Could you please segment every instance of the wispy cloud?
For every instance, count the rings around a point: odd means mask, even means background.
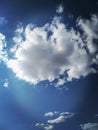
[[[49,124],[45,126],[44,129],[47,130],[51,130],[55,127],[53,125],[49,125]]]
[[[83,36],[87,38],[85,39],[86,45],[90,54],[95,54],[97,51],[97,46],[98,48],[97,43],[96,39],[97,41],[98,39],[98,34],[97,36],[98,30],[98,16],[96,15],[92,15],[90,20],[80,19],[79,20],[78,24],[83,31],[84,31],[84,35]],[[95,39],[95,43],[94,41]]]
[[[45,113],[44,116],[47,117],[47,121],[44,123],[37,123],[36,122],[35,127],[39,127],[44,129],[47,130],[52,130],[53,129],[55,124],[58,124],[64,122],[68,119],[69,119],[75,115],[75,113],[65,112],[47,112],[49,113]],[[50,118],[52,119],[49,119]]]
[[[45,130],[51,130],[55,127],[53,125],[41,123],[36,123],[35,126],[41,128],[43,128]]]
[[[56,12],[60,14],[63,13],[64,9],[64,8],[63,4],[61,4],[57,6]]]
[[[47,112],[49,113],[44,113],[46,114],[43,116],[48,117],[50,116],[51,117],[58,113],[59,112]]]
[[[98,123],[89,123],[81,125],[82,130],[98,130]]]
[[[46,121],[50,124],[60,123],[65,121],[65,116],[60,116],[54,119]]]

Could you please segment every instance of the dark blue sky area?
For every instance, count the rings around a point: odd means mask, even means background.
[[[65,12],[64,10],[65,15],[72,14],[75,16],[73,17],[78,17],[80,16],[87,17],[90,15],[88,14],[96,13],[98,9],[97,0],[90,1],[88,0],[73,0],[75,1],[69,0],[62,1],[58,0],[48,0],[50,1],[42,0],[23,0],[8,0],[10,1],[5,0],[1,0],[0,3],[0,13],[1,17],[2,15],[7,17],[14,22],[19,21],[27,21],[31,19],[31,17],[33,21],[34,20],[39,19],[44,22],[47,20],[49,21],[49,17],[51,16],[53,17],[55,13],[55,10],[58,4],[62,3],[61,2],[64,4]]]

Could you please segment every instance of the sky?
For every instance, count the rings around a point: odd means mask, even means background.
[[[98,62],[98,1],[96,0],[91,1],[87,0],[48,0],[50,1],[42,0],[0,0],[0,130],[98,130]]]

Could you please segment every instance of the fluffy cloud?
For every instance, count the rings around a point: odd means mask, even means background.
[[[60,21],[62,21],[62,17],[54,17],[51,23],[46,23],[44,26],[40,27],[35,26],[32,24],[28,24],[25,29],[22,25],[17,28],[16,30],[16,34],[13,38],[15,45],[10,49],[13,54],[13,58],[9,58],[9,59],[6,63],[8,67],[12,69],[12,70],[16,75],[19,79],[24,80],[30,83],[36,84],[41,81],[47,80],[51,82],[52,81],[56,79],[58,79],[58,81],[57,85],[63,85],[65,82],[70,81],[75,78],[78,79],[86,76],[90,73],[96,73],[96,71],[94,67],[93,66],[92,68],[93,64],[98,64],[98,59],[97,48],[95,43],[95,39],[97,39],[97,29],[96,29],[98,22],[98,17],[94,15],[90,19],[92,20],[87,20],[79,19],[78,22],[78,26],[83,30],[83,34],[80,34],[79,31],[75,31],[72,27],[69,31],[66,25]],[[64,80],[60,79],[60,75],[64,75],[65,73],[66,71],[66,77],[65,75]],[[94,54],[91,56],[92,52]],[[88,52],[89,49],[89,54]]]
[[[81,128],[84,130],[98,130],[98,123],[86,123],[88,124],[81,125]]]

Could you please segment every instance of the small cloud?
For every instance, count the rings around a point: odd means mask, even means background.
[[[63,13],[64,9],[64,8],[63,4],[59,4],[61,5],[57,6],[56,12],[59,14]]]
[[[46,114],[43,116],[48,117],[50,116],[51,117],[58,113],[59,112],[47,112],[49,113],[44,113]]]
[[[65,119],[67,119],[72,117],[76,114],[74,113],[67,112],[64,112],[60,113],[60,116],[65,116]]]
[[[98,123],[89,123],[81,125],[82,130],[98,130]]]
[[[54,119],[46,121],[50,124],[60,123],[65,121],[65,116],[60,116]]]
[[[60,113],[60,115],[71,115],[73,113],[67,112],[64,112]]]
[[[6,89],[9,85],[8,79],[5,79],[5,81],[3,85]]]
[[[41,128],[43,128],[45,130],[51,130],[55,127],[53,125],[41,123],[36,123],[35,126]]]
[[[51,130],[55,127],[52,125],[46,124],[48,125],[44,126],[44,129],[47,130]]]
[[[59,79],[55,87],[61,86],[65,84],[66,82],[66,80],[64,79]]]
[[[42,127],[44,126],[44,123],[36,123],[35,126]]]

